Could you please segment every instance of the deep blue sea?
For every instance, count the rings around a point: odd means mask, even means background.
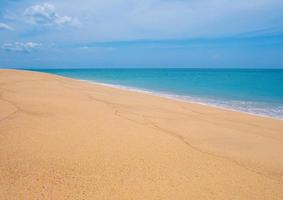
[[[141,91],[148,92],[167,97],[214,106],[240,111],[247,112],[253,114],[267,116],[275,118],[283,119],[283,69],[48,69],[44,70],[35,70],[45,72],[82,80],[92,81],[112,85],[119,87]]]

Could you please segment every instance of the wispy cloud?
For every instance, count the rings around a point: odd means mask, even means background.
[[[25,9],[24,14],[24,16],[27,22],[31,24],[42,26],[50,26],[55,25],[59,26],[64,25],[73,25],[75,26],[79,24],[78,20],[72,17],[68,16],[63,16],[58,13],[57,13],[56,9],[54,5],[49,3],[44,3],[42,4],[34,5]]]
[[[28,42],[24,43],[20,42],[15,42],[13,43],[5,43],[2,47],[3,50],[10,52],[16,52],[29,53],[34,51],[39,49],[38,48],[42,45],[41,44],[33,42]]]
[[[14,30],[12,27],[4,23],[0,23],[0,30]]]
[[[283,0],[240,0],[236,1],[218,0],[145,0],[82,0],[48,0],[48,3],[43,0],[23,0],[13,4],[18,6],[12,7],[3,13],[11,19],[17,21],[22,29],[25,33],[35,32],[34,26],[28,26],[31,24],[42,28],[46,27],[51,28],[47,31],[40,29],[39,33],[43,40],[48,40],[69,41],[81,42],[102,41],[113,41],[130,40],[151,39],[155,40],[166,39],[205,38],[228,37],[253,32],[253,35],[263,35],[283,33],[283,27],[281,22],[283,18],[282,10],[283,4]],[[50,29],[56,27],[80,26],[78,25],[83,24],[80,28],[69,32],[54,32],[62,29]],[[23,20],[29,24],[20,24]],[[256,30],[268,30],[260,33]],[[34,5],[33,2],[39,2]]]

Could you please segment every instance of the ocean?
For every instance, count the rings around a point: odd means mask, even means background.
[[[163,69],[158,69],[46,69],[34,70],[87,81],[91,81],[116,87],[143,92],[180,100],[208,105],[233,110],[244,112],[257,115],[266,116],[279,119],[283,119],[283,69],[178,69],[174,68],[168,69]]]

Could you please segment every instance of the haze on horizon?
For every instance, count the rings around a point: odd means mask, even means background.
[[[13,67],[59,68],[64,67],[203,67],[230,67],[283,68],[283,0],[240,0],[236,1],[222,0],[90,0],[79,1],[75,0],[45,1],[41,0],[0,0],[0,68]]]

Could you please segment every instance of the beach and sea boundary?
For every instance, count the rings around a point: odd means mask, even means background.
[[[43,72],[81,80],[85,80],[90,82],[99,83],[107,86],[151,94],[168,98],[205,105],[257,115],[269,117],[277,119],[283,119],[283,69],[228,69],[214,68],[210,69],[190,68],[102,68],[87,68],[79,69],[65,68],[63,69],[32,69],[35,71]]]

